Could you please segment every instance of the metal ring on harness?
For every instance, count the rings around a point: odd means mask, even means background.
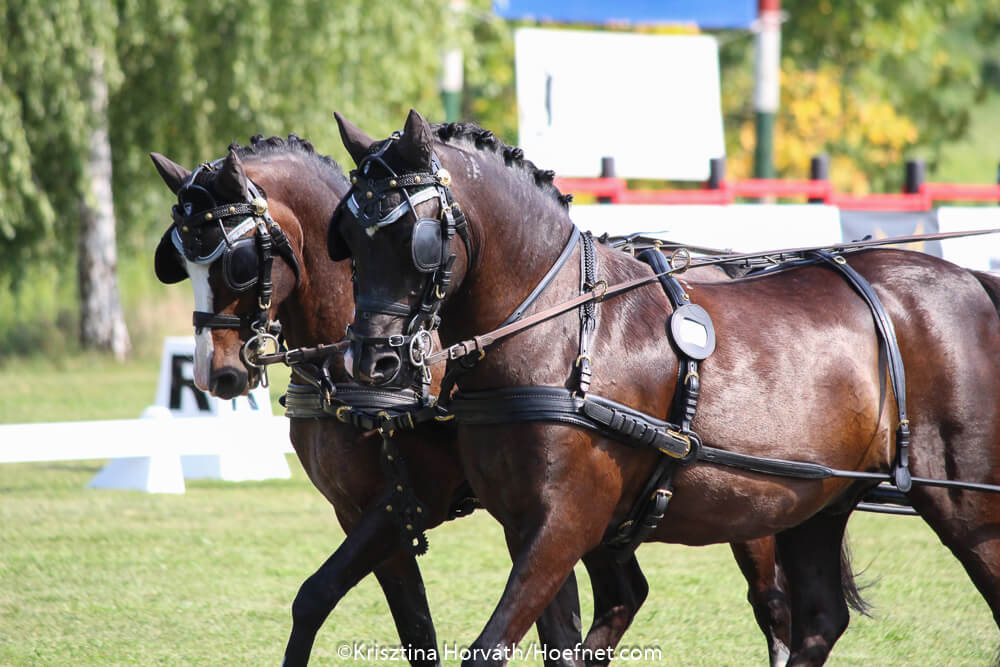
[[[265,364],[258,364],[256,361],[261,354],[276,354],[280,348],[280,344],[277,338],[273,335],[267,332],[259,331],[249,339],[244,344],[240,352],[241,357],[247,365],[257,369],[261,369],[265,368]],[[268,352],[266,347],[269,343],[272,347],[272,351]]]
[[[427,329],[420,329],[413,334],[408,347],[409,359],[413,366],[418,367],[423,367],[425,357],[433,350],[433,339]]]
[[[690,267],[692,259],[690,251],[685,247],[679,247],[670,254],[668,261],[671,271],[677,273],[682,273]],[[683,259],[685,264],[679,267],[675,264],[678,258]]]

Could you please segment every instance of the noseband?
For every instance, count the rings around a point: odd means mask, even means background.
[[[255,359],[261,354],[280,349],[280,324],[269,317],[273,287],[271,276],[274,250],[286,261],[294,272],[297,287],[300,281],[300,268],[286,235],[270,215],[264,191],[247,178],[248,202],[217,205],[212,194],[195,182],[201,170],[214,171],[224,160],[202,164],[192,172],[178,190],[178,203],[172,210],[174,224],[170,238],[176,250],[189,261],[199,264],[211,264],[221,258],[224,281],[237,294],[257,286],[254,312],[242,316],[201,311],[193,311],[193,324],[197,332],[204,328],[219,329],[250,329],[255,334],[244,343],[240,353],[244,363],[259,370],[260,384],[267,386],[266,367],[256,364]],[[201,241],[207,231],[214,231],[216,225],[220,234],[219,243],[210,249],[203,248]],[[239,238],[254,229],[256,233],[253,239]]]
[[[385,151],[401,136],[397,131],[377,151],[364,157],[351,175],[352,186],[341,204],[349,210],[369,237],[400,219],[409,211],[416,217],[411,240],[411,257],[415,268],[426,276],[418,305],[414,309],[406,304],[358,294],[356,274],[352,275],[354,279],[356,313],[379,313],[409,319],[404,333],[380,337],[358,335],[350,325],[347,330],[347,338],[361,345],[385,345],[398,350],[405,348],[407,353],[399,355],[420,371],[423,384],[430,384],[430,371],[424,360],[432,351],[432,333],[440,324],[439,311],[451,281],[452,267],[457,255],[452,250],[452,241],[456,234],[462,239],[470,264],[472,257],[466,219],[450,190],[451,176],[434,153],[430,156],[430,171],[397,175],[384,159]],[[417,217],[416,205],[435,199],[441,204],[438,219]],[[387,193],[399,190],[404,200],[387,214],[381,211]],[[378,165],[388,173],[388,177],[373,180],[369,175],[373,165]],[[354,374],[358,373],[359,355],[355,360]]]

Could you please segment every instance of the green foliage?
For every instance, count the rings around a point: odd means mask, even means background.
[[[839,186],[854,191],[899,189],[902,174],[901,159],[920,155],[929,159],[933,176],[944,146],[966,135],[974,108],[984,100],[991,83],[986,76],[1000,56],[994,47],[1000,31],[1000,0],[965,0],[943,3],[932,0],[848,0],[843,2],[787,0],[781,6],[789,19],[782,25],[782,105],[779,113],[775,152],[779,175],[802,178],[807,175],[808,155],[828,151],[834,159],[833,175]],[[753,141],[748,124],[752,122],[753,40],[729,40],[722,49],[724,106],[730,161],[741,176]]]
[[[4,241],[4,261],[0,263],[0,274],[13,274],[28,258],[51,257],[52,250],[63,250],[55,256],[64,260],[73,245],[88,140],[95,120],[87,97],[96,59],[101,58],[111,90],[121,81],[111,41],[118,21],[111,0],[57,0],[23,3],[0,0],[0,34],[5,35],[0,47],[0,193],[4,206],[0,226],[0,236]]]
[[[445,45],[473,53],[473,44],[501,40],[503,24],[489,14],[489,0],[468,2],[468,11],[454,12],[448,0],[422,0],[404,5],[353,0],[332,4],[318,0],[223,0],[209,4],[183,0],[56,0],[19,6],[0,0],[0,18],[6,39],[0,45],[0,191],[5,203],[0,232],[7,244],[0,274],[18,272],[29,255],[66,259],[74,245],[73,230],[90,122],[86,83],[92,68],[90,48],[103,48],[111,91],[108,113],[113,153],[115,200],[124,250],[147,252],[168,213],[170,197],[149,162],[148,151],[159,151],[188,166],[223,155],[229,141],[247,142],[251,135],[298,133],[343,163],[346,158],[331,114],[338,109],[373,136],[383,136],[401,126],[411,106],[433,120],[443,115],[439,89],[441,50]],[[471,80],[484,82],[489,78],[473,65]]]

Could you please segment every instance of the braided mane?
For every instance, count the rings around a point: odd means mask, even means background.
[[[488,149],[503,160],[506,166],[516,169],[530,176],[537,187],[555,197],[562,207],[568,209],[573,194],[562,194],[553,182],[555,171],[538,169],[532,162],[524,158],[524,154],[522,149],[504,144],[492,131],[484,129],[473,123],[449,123],[447,124],[432,124],[432,129],[440,140],[446,143],[458,140],[464,141],[480,150]]]
[[[345,177],[342,169],[336,161],[329,157],[316,151],[312,143],[292,133],[286,139],[276,136],[265,138],[261,135],[255,135],[251,137],[249,146],[243,146],[234,141],[229,145],[229,149],[234,150],[239,158],[252,161],[272,156],[295,154],[326,170],[332,170],[337,177],[343,181]]]

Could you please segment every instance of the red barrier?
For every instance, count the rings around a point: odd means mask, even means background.
[[[963,201],[1000,202],[1000,185],[921,183],[916,193],[888,193],[864,195],[853,195],[835,192],[830,181],[816,180],[749,179],[737,181],[722,181],[718,189],[678,190],[629,190],[625,180],[618,178],[556,178],[555,185],[563,192],[584,193],[603,198],[614,204],[683,204],[716,205],[733,203],[737,197],[756,198],[782,198],[801,197],[851,210],[912,211],[929,210],[935,201]]]

